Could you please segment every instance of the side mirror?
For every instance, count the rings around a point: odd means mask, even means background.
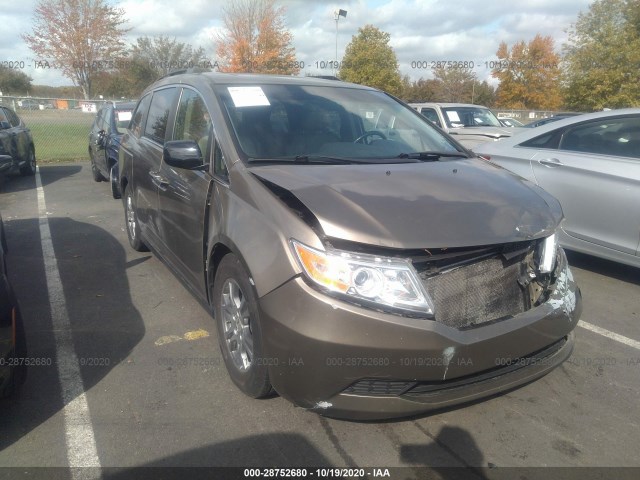
[[[105,137],[106,133],[103,129],[98,132],[98,136],[96,140],[96,145],[101,149],[103,149],[105,145]]]
[[[0,130],[8,129],[11,128],[11,124],[9,122],[5,121],[1,121],[0,124]]]
[[[202,154],[198,145],[194,140],[175,140],[166,142],[164,146],[163,153],[164,162],[173,167],[183,169],[194,169],[203,165],[203,159]]]

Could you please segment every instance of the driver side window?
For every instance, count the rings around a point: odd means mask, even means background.
[[[212,135],[212,122],[204,101],[198,93],[190,89],[185,88],[182,92],[179,105],[174,128],[173,140],[192,140],[196,142],[204,159],[209,159],[209,146]]]

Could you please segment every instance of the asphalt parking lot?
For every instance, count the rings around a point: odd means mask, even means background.
[[[452,478],[450,467],[466,467],[465,473],[480,478],[507,471],[507,478],[556,477],[533,467],[604,467],[618,478],[638,478],[640,469],[608,469],[612,467],[640,467],[640,342],[640,270],[570,252],[568,257],[584,298],[583,324],[576,329],[576,347],[570,360],[544,378],[509,393],[463,407],[421,417],[387,422],[352,422],[330,419],[297,407],[277,396],[263,400],[251,400],[238,391],[227,375],[217,343],[215,327],[208,313],[154,254],[134,252],[128,245],[121,202],[112,199],[108,183],[93,183],[88,162],[39,167],[41,190],[35,177],[5,179],[0,186],[0,206],[8,237],[10,277],[24,314],[30,358],[41,360],[29,369],[27,381],[17,398],[0,401],[0,467],[140,467],[190,466],[406,468],[390,471],[397,478]],[[581,477],[597,470],[579,469]],[[74,357],[80,371],[74,373]]]

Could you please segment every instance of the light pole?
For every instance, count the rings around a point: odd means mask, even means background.
[[[336,33],[335,52],[334,75],[335,76],[337,75],[338,55],[338,28],[339,18],[342,17],[346,18],[347,14],[346,10],[339,9],[334,12],[336,25]]]

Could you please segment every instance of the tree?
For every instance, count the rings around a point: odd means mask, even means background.
[[[123,10],[109,5],[103,0],[40,0],[35,10],[33,34],[23,34],[22,37],[34,53],[43,60],[50,61],[62,70],[63,74],[81,88],[85,98],[90,98],[92,94],[92,82],[97,72],[111,68],[111,62],[118,59],[124,51],[123,37],[127,30],[121,27],[125,22]]]
[[[172,70],[196,67],[209,67],[211,63],[207,59],[205,51],[202,47],[195,49],[189,44],[178,42],[175,38],[171,39],[168,37],[162,35],[151,38],[147,37],[141,37],[137,38],[136,43],[131,49],[130,60],[139,60],[148,63],[149,67],[156,73],[156,79],[166,75]]]
[[[417,103],[437,101],[436,90],[439,86],[437,81],[433,79],[427,79],[421,78],[411,83],[407,75],[402,80],[402,90],[400,97],[406,102]]]
[[[27,92],[31,90],[32,86],[31,84],[32,78],[23,72],[4,66],[0,65],[0,92],[6,95],[14,93],[23,95]]]
[[[636,0],[596,0],[590,7],[587,13],[580,13],[576,22],[569,30],[569,38],[563,49],[564,57],[564,94],[567,107],[576,110],[600,110],[606,107],[613,108],[640,106],[640,17],[640,2]]]
[[[473,97],[476,80],[472,69],[445,68],[441,67],[432,69],[437,84],[436,91],[436,97],[438,102],[472,103]]]
[[[533,109],[545,109],[554,110],[559,108],[562,104],[562,97],[560,87],[560,55],[555,52],[553,38],[549,36],[543,37],[538,34],[528,43],[521,41],[513,45],[510,50],[506,42],[501,42],[497,52],[498,59],[496,68],[492,69],[492,76],[499,79],[500,83],[497,92],[497,105],[504,108]]]
[[[285,27],[285,9],[281,6],[276,6],[275,0],[235,0],[223,7],[223,20],[225,31],[218,36],[216,52],[218,57],[223,63],[220,67],[220,71],[235,72],[246,72],[276,74],[298,74],[301,68],[295,58],[295,49],[292,44],[293,36]]]
[[[367,25],[359,29],[358,35],[352,37],[351,42],[347,45],[339,73],[339,77],[343,80],[373,87],[383,90],[395,95],[401,94],[402,82],[396,55],[389,43],[391,35],[371,25]]]

